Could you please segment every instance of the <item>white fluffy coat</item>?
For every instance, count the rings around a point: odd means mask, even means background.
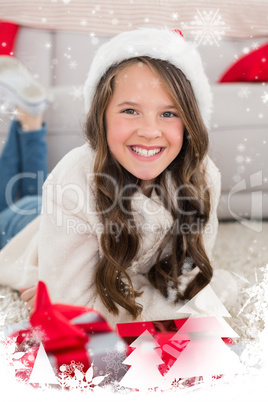
[[[109,322],[113,327],[118,322],[132,321],[132,317],[120,307],[118,316],[114,316],[107,311],[96,291],[94,280],[95,266],[102,253],[100,238],[103,228],[96,214],[94,203],[93,174],[94,153],[87,143],[69,152],[58,164],[46,180],[43,190],[43,213],[31,223],[2,249],[0,253],[0,283],[16,289],[32,286],[40,279],[47,284],[52,301],[71,304],[86,305],[99,311]],[[176,311],[182,306],[183,302],[174,303],[170,300],[166,300],[149,282],[146,275],[155,260],[157,249],[165,234],[173,223],[170,213],[161,205],[156,197],[149,198],[139,192],[134,195],[132,202],[132,208],[136,211],[135,220],[142,228],[141,248],[132,265],[127,269],[136,290],[144,293],[136,300],[143,305],[142,315],[137,320],[148,320],[171,319],[177,317]],[[212,206],[210,218],[203,235],[205,247],[210,258],[217,231],[217,208],[220,192],[220,173],[208,156],[205,161],[207,178],[212,197]],[[197,267],[189,274],[185,274],[185,283],[199,271]]]

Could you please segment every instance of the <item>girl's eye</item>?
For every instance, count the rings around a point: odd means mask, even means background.
[[[161,116],[169,118],[170,117],[176,117],[177,115],[175,113],[171,112],[164,112]]]
[[[137,114],[137,112],[133,109],[127,109],[123,111],[123,113],[128,114]]]

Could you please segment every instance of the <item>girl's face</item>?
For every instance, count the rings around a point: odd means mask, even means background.
[[[154,179],[166,169],[179,153],[182,147],[183,141],[184,126],[176,108],[174,102],[157,75],[145,63],[137,63],[125,68],[116,75],[114,85],[114,91],[105,115],[106,120],[107,140],[110,151],[120,164],[134,176],[145,181]]]

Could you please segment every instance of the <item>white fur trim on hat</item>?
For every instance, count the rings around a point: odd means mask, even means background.
[[[210,119],[212,107],[212,95],[209,83],[205,73],[200,55],[194,45],[189,43],[178,33],[165,28],[161,29],[151,28],[142,28],[132,31],[126,31],[114,37],[98,49],[92,62],[84,88],[84,96],[86,113],[89,109],[98,84],[101,78],[110,67],[128,59],[138,56],[147,56],[156,59],[166,60],[181,70],[186,76],[191,83],[204,123],[208,128]]]

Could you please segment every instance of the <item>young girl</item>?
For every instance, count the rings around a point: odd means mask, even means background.
[[[97,310],[114,326],[119,322],[149,320],[174,319],[179,308],[208,284],[212,278],[211,253],[217,231],[217,208],[220,191],[220,173],[208,156],[208,128],[211,109],[211,92],[199,55],[194,47],[187,43],[178,31],[145,28],[119,34],[99,49],[90,68],[84,91],[87,114],[86,127],[87,144],[73,150],[62,159],[48,177],[43,188],[43,205],[42,214],[17,235],[1,252],[0,263],[1,282],[17,289],[34,286],[38,279],[46,283],[53,302],[86,305]],[[34,292],[33,288],[21,295],[31,308]],[[229,296],[224,288],[226,300]]]

